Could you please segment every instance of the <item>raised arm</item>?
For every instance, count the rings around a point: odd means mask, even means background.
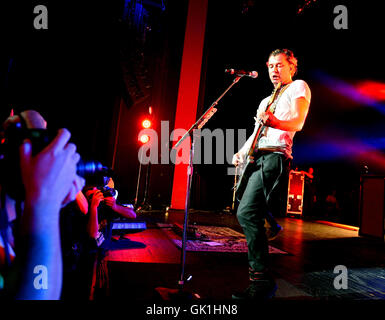
[[[113,197],[108,197],[104,199],[106,205],[110,207],[111,207],[112,210],[126,218],[134,219],[136,218],[136,214],[134,210],[130,208],[120,205],[116,203],[116,199]]]
[[[20,281],[16,284],[15,297],[19,299],[35,300],[42,299],[60,299],[62,280],[62,258],[60,241],[59,214],[62,205],[65,200],[75,200],[76,195],[84,185],[84,180],[76,175],[76,165],[80,158],[76,151],[76,146],[68,142],[71,134],[65,129],[61,129],[55,139],[43,151],[32,157],[32,144],[27,141],[20,147],[20,160],[21,174],[25,190],[24,210],[21,218],[20,241],[21,247],[17,254],[17,260],[14,271],[16,276]]]

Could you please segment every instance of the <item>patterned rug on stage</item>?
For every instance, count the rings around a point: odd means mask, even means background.
[[[186,246],[186,251],[225,252],[247,252],[247,243],[244,235],[228,227],[194,225],[193,227],[196,239],[187,241]],[[178,248],[182,248],[182,240],[176,238],[175,228],[165,228],[164,230]],[[272,254],[289,254],[288,253],[269,245],[269,253]]]

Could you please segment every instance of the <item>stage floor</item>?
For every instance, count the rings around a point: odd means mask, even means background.
[[[271,271],[278,285],[275,300],[375,300],[385,299],[385,241],[360,237],[357,230],[350,230],[314,221],[310,221],[294,218],[277,218],[284,229],[277,238],[270,242],[271,246],[286,252],[288,254],[270,254]],[[130,233],[124,236],[128,239],[114,242],[115,249],[108,251],[106,257],[109,275],[109,298],[133,301],[152,301],[158,297],[155,289],[159,287],[176,289],[180,274],[181,251],[172,241],[165,230],[175,223],[182,224],[184,216],[183,212],[148,211],[139,214],[137,220],[146,222],[148,229],[135,233]],[[248,275],[247,252],[195,252],[187,251],[186,258],[185,275],[193,277],[184,286],[186,290],[204,299],[217,300],[230,300],[232,292],[241,290],[248,285]],[[194,211],[189,214],[189,224],[229,227],[238,232],[243,232],[234,215],[226,213]],[[336,288],[334,283],[342,283],[338,277],[342,272],[334,269],[338,266],[345,266],[347,270],[347,288]]]

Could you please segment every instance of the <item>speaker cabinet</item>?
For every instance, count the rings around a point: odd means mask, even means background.
[[[385,176],[367,175],[363,175],[361,178],[360,203],[360,222],[359,235],[364,236],[369,236],[384,239],[384,230],[385,208],[384,201],[385,203]]]

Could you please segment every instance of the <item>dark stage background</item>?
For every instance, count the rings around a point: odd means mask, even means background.
[[[2,3],[1,40],[1,120],[5,119],[12,108],[17,112],[26,108],[38,109],[47,120],[49,128],[68,127],[80,154],[85,158],[98,160],[113,168],[118,177],[116,182],[123,200],[134,201],[139,165],[137,136],[140,129],[140,121],[147,112],[148,106],[153,106],[155,129],[159,128],[161,120],[170,122],[170,132],[173,127],[177,97],[188,1],[184,0],[158,1],[68,1],[64,2],[42,1],[19,4],[9,1]],[[339,221],[354,224],[358,223],[358,199],[360,174],[366,164],[370,173],[383,174],[385,170],[384,136],[385,84],[383,57],[381,46],[384,6],[383,1],[240,1],[209,0],[201,86],[198,110],[198,116],[215,100],[232,81],[232,76],[225,74],[223,69],[230,68],[259,71],[258,79],[244,78],[220,101],[219,110],[206,126],[211,129],[220,128],[246,129],[251,133],[254,121],[253,116],[260,100],[271,93],[272,87],[269,82],[265,63],[270,52],[277,48],[288,48],[293,50],[299,61],[298,78],[306,80],[312,91],[311,107],[304,129],[296,135],[294,143],[294,167],[307,170],[310,166],[314,168],[318,199],[318,214],[322,215],[325,197],[335,190],[340,206]],[[233,177],[226,175],[228,164],[196,165],[193,187],[192,208],[204,210],[222,210],[231,203]],[[173,165],[155,164],[151,166],[148,200],[154,209],[170,206],[171,198]],[[46,4],[49,12],[49,30],[34,30],[33,25],[33,7],[39,4]],[[332,12],[337,5],[345,5],[348,10],[348,30],[336,30],[332,23],[337,15]],[[143,198],[144,179],[140,185],[139,200]],[[300,14],[296,12],[305,3],[309,3]]]

